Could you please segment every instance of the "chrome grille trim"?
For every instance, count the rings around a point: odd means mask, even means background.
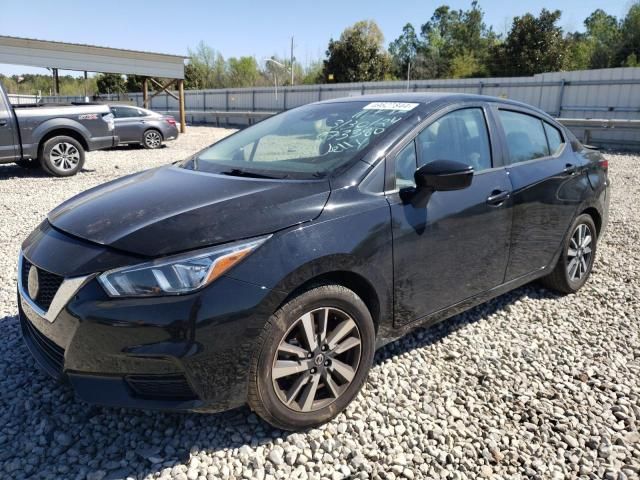
[[[58,289],[47,311],[44,310],[40,307],[30,298],[28,293],[24,290],[22,274],[24,253],[20,252],[18,263],[18,289],[21,299],[39,316],[51,323],[53,323],[59,314],[66,305],[77,292],[82,287],[98,274],[93,274],[75,277],[65,278]]]

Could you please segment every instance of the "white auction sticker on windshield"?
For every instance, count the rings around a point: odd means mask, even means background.
[[[372,102],[363,107],[364,110],[386,110],[405,111],[409,111],[413,109],[419,105],[418,103],[396,102]]]

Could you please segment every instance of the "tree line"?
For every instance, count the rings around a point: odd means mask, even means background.
[[[361,21],[346,29],[337,40],[330,41],[323,67],[323,81],[349,82],[400,79],[425,79],[500,76],[527,76],[545,72],[632,66],[640,66],[640,2],[634,2],[623,19],[619,19],[601,9],[594,10],[584,21],[585,32],[566,32],[558,25],[562,11],[543,9],[537,16],[529,13],[514,18],[509,31],[502,37],[484,23],[484,13],[477,0],[466,10],[455,10],[445,5],[438,7],[430,18],[417,29],[411,22],[405,25],[400,36],[392,41],[385,51],[382,33],[374,21]]]
[[[276,56],[260,61],[251,56],[224,58],[222,54],[202,41],[190,51],[185,70],[185,89],[208,89],[282,85],[291,85],[291,69],[295,84],[304,84],[411,79],[463,78],[497,76],[527,76],[545,72],[632,66],[640,66],[640,0],[636,0],[623,18],[618,18],[599,8],[584,19],[584,32],[564,32],[559,25],[562,11],[542,9],[538,15],[528,13],[514,18],[509,30],[502,36],[484,22],[484,12],[477,0],[473,0],[468,9],[453,9],[446,5],[436,8],[430,18],[421,24],[406,23],[399,36],[385,48],[384,34],[373,20],[360,21],[345,29],[338,39],[330,39],[324,58],[304,67],[298,62]],[[133,75],[124,76],[106,73],[90,78],[86,87],[88,94],[141,92],[141,77]],[[26,75],[7,77],[0,75],[0,79],[10,93],[49,93],[52,87],[52,78],[46,75]],[[69,76],[60,76],[60,95],[84,95],[85,80]]]
[[[35,95],[39,93],[46,96],[52,94],[53,88],[52,75],[34,74],[26,74],[7,76],[0,74],[0,81],[8,93],[17,94],[24,94]],[[85,84],[83,78],[66,75],[59,75],[59,81],[60,95],[71,96],[84,95]],[[89,96],[97,92],[97,77],[91,77],[87,79],[86,89]]]

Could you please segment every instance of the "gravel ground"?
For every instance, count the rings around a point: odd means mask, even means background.
[[[0,221],[0,318],[0,478],[74,478],[92,480],[126,478],[224,479],[229,478],[514,478],[639,478],[640,467],[640,345],[638,320],[640,315],[640,156],[608,154],[614,187],[609,230],[599,247],[597,264],[589,283],[576,296],[560,297],[535,285],[526,286],[456,317],[431,330],[420,330],[380,350],[364,390],[345,412],[325,426],[303,433],[289,433],[272,429],[245,408],[215,415],[173,414],[93,407],[75,400],[69,387],[57,385],[38,371],[20,338],[15,297],[15,263],[21,241],[57,203],[80,191],[123,174],[181,159],[229,131],[193,126],[176,142],[158,152],[127,148],[88,154],[86,171],[70,179],[52,179],[12,166],[0,166],[0,194],[2,210]]]

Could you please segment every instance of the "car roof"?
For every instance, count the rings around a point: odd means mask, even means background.
[[[498,102],[528,109],[547,116],[549,115],[538,108],[522,102],[493,96],[462,93],[438,92],[402,92],[398,93],[371,94],[337,98],[323,101],[316,103],[338,103],[363,101],[370,102],[400,102],[419,103],[423,105],[429,105],[433,107],[445,104],[464,102],[480,101],[485,102]]]

